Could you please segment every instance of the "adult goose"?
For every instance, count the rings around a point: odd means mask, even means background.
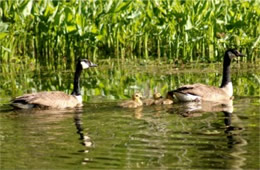
[[[185,86],[180,87],[176,90],[170,91],[177,99],[177,100],[186,102],[193,101],[202,101],[200,100],[207,101],[212,101],[219,102],[228,100],[232,100],[233,92],[233,88],[231,80],[230,70],[230,66],[232,59],[240,56],[244,56],[238,50],[234,49],[228,49],[225,53],[224,57],[223,66],[223,73],[222,82],[220,88],[212,86],[201,84],[183,85]]]
[[[80,106],[82,106],[82,98],[80,90],[80,76],[83,69],[87,69],[91,67],[95,67],[98,66],[87,59],[79,59],[77,65],[76,64],[76,69],[74,77],[74,87],[72,92],[71,95],[69,95],[65,93],[60,91],[56,91],[48,92],[47,91],[35,93],[27,94],[17,97],[11,102],[11,106],[15,108],[23,109],[38,108],[46,108],[44,109],[52,108],[59,109],[70,108],[74,108]]]

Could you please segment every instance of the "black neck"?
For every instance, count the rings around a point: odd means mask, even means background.
[[[223,76],[221,86],[220,86],[221,88],[228,84],[230,82],[231,82],[230,66],[231,62],[230,57],[229,59],[228,53],[225,53],[223,65]]]
[[[226,126],[230,126],[231,124],[231,122],[232,118],[231,120],[232,113],[225,111],[223,111],[224,115],[225,115],[224,122]]]
[[[80,64],[81,63],[77,64],[77,65],[74,77],[74,87],[72,93],[72,95],[77,95],[75,96],[81,95],[80,88],[80,77],[82,70],[82,66]]]

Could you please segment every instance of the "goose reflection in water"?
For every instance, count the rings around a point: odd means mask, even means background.
[[[92,146],[92,144],[91,140],[89,136],[86,135],[88,134],[84,134],[84,130],[82,121],[81,120],[82,113],[78,113],[74,116],[74,120],[77,131],[77,135],[78,133],[80,137],[79,139],[81,140],[81,143],[83,146],[90,147]]]
[[[202,116],[203,113],[208,112],[220,112],[224,111],[232,113],[233,111],[233,101],[231,100],[228,101],[219,103],[220,102],[199,101],[201,102],[192,102],[176,103],[175,105],[176,107],[171,108],[167,111],[170,113],[175,113],[183,116],[184,117],[193,117]]]
[[[134,117],[137,119],[141,119],[143,117],[142,110],[143,112],[143,108],[141,107],[137,107],[139,108],[134,109]]]
[[[226,134],[227,140],[227,147],[230,152],[229,152],[231,157],[234,157],[234,159],[228,159],[228,165],[230,165],[231,166],[226,168],[230,169],[242,169],[245,164],[246,160],[245,156],[243,155],[247,153],[244,147],[249,143],[241,136],[244,136],[240,134],[242,133],[244,129],[241,121],[237,115],[233,113],[234,110],[233,105],[233,101],[232,100],[228,101],[224,102],[226,103],[206,102],[194,102],[180,103],[175,106],[177,107],[171,108],[167,112],[178,114],[186,118],[190,118],[202,116],[204,114],[202,113],[217,112],[222,112],[224,115],[224,122],[225,128],[224,133]],[[220,133],[209,132],[205,133],[204,133],[202,131],[203,135],[216,135]]]
[[[88,136],[86,132],[84,132],[83,123],[81,119],[82,114],[83,113],[79,112],[77,113],[76,113],[74,117],[74,121],[77,131],[77,133],[79,136],[80,143],[85,147],[83,151],[79,151],[81,152],[88,153],[89,151],[89,147],[90,149],[93,145],[93,142],[92,142],[90,137]],[[85,157],[82,162],[83,165],[87,164],[90,160],[88,157]]]
[[[228,160],[229,161],[230,161],[231,169],[242,169],[245,164],[246,160],[246,159],[243,155],[247,153],[247,152],[244,148],[248,143],[242,136],[241,134],[244,129],[243,127],[236,126],[232,125],[232,120],[236,121],[236,123],[239,122],[239,118],[234,114],[232,116],[232,112],[224,111],[223,112],[225,117],[224,118],[224,122],[226,126],[225,132],[227,136],[227,146],[230,150],[231,151],[230,155],[236,159]]]
[[[14,110],[14,112],[13,116],[22,115],[33,118],[34,121],[29,121],[27,125],[28,125],[28,130],[27,128],[26,132],[30,132],[32,134],[40,134],[44,132],[47,132],[52,133],[44,142],[49,141],[47,140],[54,141],[54,140],[58,141],[58,137],[62,134],[59,131],[54,134],[55,131],[49,131],[55,129],[60,129],[61,127],[60,125],[63,120],[69,119],[73,120],[74,118],[74,123],[76,128],[76,132],[79,136],[79,138],[80,144],[84,146],[84,150],[78,151],[81,152],[87,153],[89,152],[89,148],[93,147],[93,143],[88,135],[84,129],[83,125],[82,118],[81,118],[84,111],[83,108],[74,108],[72,109],[68,109],[64,110],[56,109],[46,110],[38,109],[16,110]],[[81,164],[86,164],[89,160],[89,158],[85,157],[84,158]],[[49,124],[53,125],[51,129],[50,127],[46,125]]]

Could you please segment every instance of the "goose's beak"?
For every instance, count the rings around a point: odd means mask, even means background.
[[[243,57],[245,55],[243,54],[237,50],[236,51],[235,55],[238,57]]]
[[[242,52],[236,51],[234,59],[236,61],[238,61],[240,57],[244,57],[244,54],[240,53]]]
[[[240,57],[244,57],[245,55],[239,52],[238,52],[237,56]]]
[[[89,67],[97,67],[98,65],[91,62],[89,62]]]

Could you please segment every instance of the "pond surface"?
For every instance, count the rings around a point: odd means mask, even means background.
[[[53,72],[45,75],[35,71],[31,72],[15,73],[15,81],[11,75],[7,75],[9,84],[0,81],[2,85],[0,109],[0,169],[83,169],[90,168],[99,169],[103,168],[110,169],[143,169],[147,168],[162,169],[172,168],[177,169],[259,169],[259,148],[260,109],[259,94],[259,67],[245,67],[235,64],[232,71],[232,78],[234,86],[235,98],[233,102],[227,106],[218,106],[207,103],[199,105],[195,104],[177,104],[161,106],[147,106],[134,109],[124,109],[117,106],[117,104],[129,97],[134,91],[140,91],[146,96],[150,96],[154,89],[164,94],[168,90],[174,89],[176,86],[188,83],[202,82],[217,86],[220,82],[221,76],[221,65],[216,65],[208,67],[202,66],[198,70],[187,66],[180,71],[169,66],[161,68],[159,65],[148,68],[143,66],[133,67],[123,67],[119,70],[105,66],[101,66],[102,71],[98,69],[84,74],[85,80],[81,81],[85,102],[83,108],[59,111],[55,110],[37,110],[15,111],[6,105],[12,97],[32,91],[53,90],[71,91],[70,83],[71,79],[70,72]],[[15,85],[11,84],[14,80]]]

